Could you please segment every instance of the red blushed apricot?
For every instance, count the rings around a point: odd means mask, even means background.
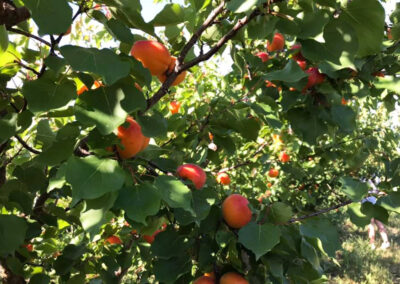
[[[197,190],[201,189],[204,185],[206,181],[206,175],[203,169],[200,167],[196,165],[192,164],[185,164],[178,167],[177,172],[178,176],[184,179],[188,179],[191,180]]]
[[[143,136],[140,125],[131,117],[129,117],[125,120],[129,123],[129,128],[126,128],[122,125],[118,127],[117,131],[117,135],[125,149],[117,148],[119,155],[122,159],[126,159],[130,158],[134,156],[141,151],[142,151],[148,146],[150,138]]]
[[[122,243],[121,239],[117,236],[113,236],[115,235],[108,237],[106,240],[107,243],[112,244],[122,244]]]
[[[176,101],[172,101],[172,103],[171,101],[168,107],[172,115],[173,114],[177,114],[179,111],[179,109],[181,105],[181,103]]]
[[[297,61],[304,61],[306,60],[302,54],[300,50],[301,50],[302,47],[301,44],[296,44],[294,45],[289,49],[295,51],[292,55],[292,58]]]
[[[283,163],[285,163],[289,161],[290,160],[290,156],[284,151],[282,151],[279,155],[279,160]]]
[[[274,178],[275,178],[279,176],[279,171],[276,169],[273,168],[269,170],[268,175],[269,177]]]
[[[169,52],[164,45],[156,41],[146,40],[140,41],[135,42],[131,50],[131,55],[136,59],[141,62],[144,67],[150,70],[151,74],[154,76],[160,76],[166,72],[171,63],[171,56]]]
[[[217,178],[217,182],[224,185],[229,185],[231,181],[230,178],[228,174],[224,172],[220,172],[219,174],[218,172]]]
[[[229,273],[225,273],[220,279],[220,284],[249,284],[249,282],[239,274],[234,272],[227,272]]]
[[[279,33],[275,33],[272,43],[271,44],[268,40],[267,43],[267,48],[268,52],[272,52],[278,50],[282,50],[284,47],[285,43],[285,39],[283,35]]]
[[[308,75],[308,81],[306,86],[304,87],[303,92],[307,89],[316,85],[323,83],[325,79],[325,75],[319,72],[318,68],[314,67],[310,67],[309,69],[305,71]]]
[[[238,229],[243,227],[251,221],[252,213],[248,206],[248,199],[239,194],[232,194],[226,198],[222,204],[222,209],[223,217],[226,222],[229,226],[233,228]]]
[[[305,70],[307,66],[307,62],[305,61],[300,60],[296,60],[297,63],[302,70]]]
[[[260,58],[262,62],[265,62],[269,60],[269,55],[265,52],[259,52],[255,54],[257,55],[256,56]]]
[[[342,97],[341,100],[341,104],[343,105],[347,105],[348,101],[346,99]]]
[[[202,276],[198,278],[192,283],[195,284],[215,284],[215,280],[213,278],[206,276]]]

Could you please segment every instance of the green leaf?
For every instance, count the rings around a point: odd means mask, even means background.
[[[369,217],[370,219],[373,218],[377,219],[386,224],[388,224],[388,219],[389,215],[387,211],[382,207],[378,205],[375,205],[370,202],[363,202],[361,206],[361,212],[365,215]]]
[[[398,78],[394,76],[387,76],[383,77],[377,77],[375,80],[374,84],[377,89],[386,89],[393,92],[397,93],[400,88],[400,78]]]
[[[121,189],[125,179],[125,174],[121,167],[119,166],[117,161],[109,159],[100,159],[94,156],[90,156],[85,158],[81,158],[71,157],[67,162],[66,178],[67,182],[71,184],[72,188],[72,193],[74,200],[78,201],[80,199],[95,199],[107,193]]]
[[[108,221],[107,216],[110,210],[113,206],[116,199],[118,195],[114,191],[106,194],[99,198],[85,201],[85,211],[80,213],[80,219],[82,226],[84,230],[93,234],[97,233],[102,225]]]
[[[183,8],[178,4],[167,4],[160,13],[159,12],[151,22],[155,26],[161,26],[176,25],[183,22],[184,20],[185,13]]]
[[[155,261],[153,265],[156,278],[159,282],[171,284],[176,282],[179,277],[189,272],[191,265],[190,258],[186,255],[181,255],[181,256],[168,259],[159,259]]]
[[[361,182],[350,177],[343,177],[339,180],[342,184],[341,190],[351,199],[354,201],[360,201],[368,192],[368,188],[367,184]]]
[[[387,210],[395,212],[400,214],[400,192],[391,192],[390,194],[381,198],[379,198],[376,204],[382,207]]]
[[[318,238],[322,243],[324,251],[331,257],[335,257],[335,251],[339,249],[340,247],[339,237],[336,228],[329,220],[320,218],[313,218],[309,219],[300,225],[300,231],[302,235],[307,237],[314,238]]]
[[[297,37],[300,38],[304,39],[309,38],[315,38],[320,35],[322,34],[324,27],[328,22],[330,18],[330,17],[329,13],[325,10],[320,10],[313,12],[309,13],[305,13],[303,18],[302,21],[297,21],[299,22],[298,24],[301,30]]]
[[[0,119],[0,144],[4,143],[6,141],[11,137],[14,136],[17,130],[17,125],[18,115],[14,113],[15,114],[10,114]]]
[[[21,246],[24,242],[26,232],[28,227],[25,219],[12,215],[4,215],[0,214],[0,255],[12,253]]]
[[[43,170],[41,168],[33,166],[23,167],[19,166],[14,169],[13,175],[19,179],[22,182],[28,185],[29,185],[29,192],[43,191],[47,188],[47,184],[48,182]]]
[[[293,129],[295,133],[303,138],[304,140],[310,144],[316,144],[317,138],[326,132],[327,128],[326,126],[315,111],[310,111],[304,108],[296,108],[288,111],[287,115]]]
[[[32,276],[29,281],[29,284],[49,284],[50,282],[50,277],[48,275],[41,273],[37,273]]]
[[[103,80],[106,85],[111,85],[120,79],[129,75],[130,69],[130,63],[123,60],[110,49],[85,48],[77,46],[67,45],[60,48],[61,53],[75,71],[92,72],[103,77]]]
[[[272,224],[267,223],[263,225],[259,225],[255,222],[251,222],[239,230],[238,237],[239,235],[239,242],[244,245],[247,249],[251,250],[255,255],[257,260],[262,256],[268,252],[275,246],[279,243],[280,239],[281,233],[278,227]]]
[[[161,194],[162,198],[170,207],[175,208],[181,208],[191,213],[194,217],[196,212],[194,212],[191,204],[193,199],[192,194],[189,188],[180,181],[174,177],[170,176],[163,175],[156,178],[154,185],[157,187]]]
[[[35,144],[39,144],[42,145],[42,149],[46,149],[51,146],[51,145],[54,141],[56,137],[55,133],[53,131],[50,126],[50,120],[46,119],[41,119],[37,124],[37,130]]]
[[[39,28],[39,34],[43,35],[46,34],[61,34],[67,31],[70,26],[72,22],[72,8],[68,4],[66,0],[25,0],[24,2],[27,8],[31,11],[33,19]]]
[[[160,203],[161,201],[160,194],[157,190],[152,184],[144,183],[133,187],[126,187],[121,190],[119,194],[118,200],[116,202],[115,206],[124,210],[128,217],[136,222],[139,222],[147,226],[146,217],[156,215],[160,208]]]
[[[265,80],[276,80],[284,82],[296,82],[308,76],[299,66],[294,60],[288,60],[288,62],[282,70],[274,71],[267,74],[264,77]]]
[[[9,41],[8,40],[8,35],[7,31],[5,27],[5,25],[0,25],[0,54],[4,53],[7,50]]]
[[[96,125],[101,134],[106,135],[110,134],[119,126],[124,123],[127,115],[127,113],[121,106],[122,102],[126,96],[123,89],[117,86],[113,86],[109,87],[104,87],[89,91],[84,92],[79,98],[75,105],[75,110],[76,120],[87,126]]]
[[[360,227],[364,227],[370,223],[370,219],[372,219],[361,212],[361,203],[356,202],[358,203],[353,203],[349,205],[348,204],[347,211],[350,217],[351,222]]]
[[[338,125],[340,130],[345,133],[350,133],[354,131],[356,127],[356,115],[354,111],[350,107],[341,105],[336,105],[332,106],[331,111],[332,120]]]
[[[137,120],[141,127],[144,136],[149,137],[156,137],[165,136],[167,132],[168,127],[166,119],[162,115],[158,113],[154,113],[152,116],[148,116],[142,115],[143,116],[138,116]]]
[[[275,25],[278,20],[278,18],[273,16],[266,16],[262,15],[257,17],[253,20],[246,26],[249,38],[254,39],[264,39],[274,31]]]
[[[281,224],[285,223],[290,220],[293,214],[292,210],[290,206],[284,203],[280,202],[275,202],[270,206],[270,210],[268,216],[269,219],[275,224]]]
[[[381,49],[381,45],[384,37],[385,11],[380,2],[376,0],[356,0],[349,2],[348,6],[344,9],[340,17],[343,17],[355,30],[357,34],[359,44],[358,55],[361,57],[378,53]]]
[[[227,8],[227,9],[235,13],[244,13],[256,8],[256,6],[264,2],[261,0],[232,0],[228,3]]]
[[[151,248],[153,255],[159,258],[168,259],[172,257],[177,257],[181,255],[184,255],[190,244],[187,238],[178,234],[173,228],[170,228],[165,231],[158,234]]]
[[[317,252],[313,246],[304,238],[302,238],[301,243],[301,252],[302,256],[304,256],[314,268],[314,269],[318,271],[322,274],[322,270]]]
[[[29,110],[35,113],[43,112],[62,107],[76,97],[76,88],[74,82],[69,80],[64,80],[59,83],[49,79],[45,77],[42,77],[36,80],[30,81],[25,83],[22,89],[22,93],[28,102],[28,106]]]

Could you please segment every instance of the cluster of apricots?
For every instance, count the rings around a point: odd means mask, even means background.
[[[300,68],[305,71],[308,75],[308,80],[307,85],[302,89],[303,94],[308,89],[316,85],[323,83],[325,79],[325,75],[319,72],[318,68],[314,67],[309,67],[307,70],[307,63],[306,58],[302,55],[301,50],[301,44],[294,44],[290,49],[293,53],[291,58],[296,61]],[[285,40],[284,36],[280,33],[275,33],[272,42],[267,41],[267,51],[270,52],[280,51],[284,49],[285,45]],[[267,62],[270,58],[268,52],[259,52],[255,55],[260,58],[262,62]],[[271,82],[267,82],[267,87],[276,87],[276,85]]]
[[[239,274],[235,272],[230,272],[223,274],[219,281],[220,284],[249,284],[249,282]],[[193,284],[216,284],[216,280],[214,275],[212,274],[207,274],[205,275],[200,277],[193,282]]]
[[[131,54],[136,60],[140,61],[145,68],[149,69],[150,73],[155,76],[163,83],[166,79],[169,74],[175,69],[176,63],[177,58],[171,55],[166,47],[162,44],[156,41],[148,40],[144,40],[135,42],[131,50]],[[178,75],[178,76],[172,84],[173,87],[179,84],[185,79],[186,75],[186,71],[184,71]]]

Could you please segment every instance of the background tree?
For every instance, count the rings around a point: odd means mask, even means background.
[[[400,196],[395,187],[400,185],[399,128],[395,124],[399,88],[399,58],[398,7],[391,16],[391,23],[385,23],[385,11],[378,0],[221,1],[185,0],[184,5],[169,3],[149,22],[143,21],[141,2],[106,0],[96,2],[57,0],[27,1],[1,1],[1,16],[0,39],[0,251],[1,276],[5,283],[99,283],[189,283],[197,279],[195,283],[319,283],[326,280],[321,259],[334,259],[340,244],[336,228],[324,214],[344,206],[353,223],[364,227],[372,217],[386,223],[390,212],[399,212]],[[363,180],[378,175],[381,179],[380,189],[386,193],[375,205],[360,202],[368,193],[368,186]],[[232,71],[221,77],[218,66],[222,52],[233,59]]]

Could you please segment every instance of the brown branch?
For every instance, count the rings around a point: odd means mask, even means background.
[[[30,18],[31,16],[30,12],[29,11],[26,7],[16,7],[11,0],[0,0],[0,25],[4,25],[8,28],[19,23],[24,21]]]
[[[214,21],[219,14],[224,10],[225,2],[226,1],[222,1],[219,6],[218,6],[212,11],[208,17],[200,27],[192,36],[185,46],[183,48],[177,60],[177,66],[179,66],[183,63],[185,58],[187,54],[194,45],[198,40],[204,31],[214,23]]]
[[[234,37],[238,32],[242,28],[258,15],[260,14],[260,10],[256,9],[249,15],[238,21],[230,31],[217,42],[217,44],[206,53],[199,56],[191,61],[183,64],[181,61],[185,58],[185,53],[181,54],[178,58],[179,60],[173,72],[169,74],[166,80],[159,89],[151,98],[147,100],[147,106],[145,110],[141,114],[147,111],[154,105],[163,97],[168,93],[169,88],[180,73],[196,65],[201,62],[208,60],[210,58],[222,48],[224,44]],[[200,28],[191,39],[183,49],[182,52],[188,52],[193,45],[193,41],[197,41],[202,32],[209,26],[210,26],[215,18],[223,9],[218,6],[211,14],[207,19],[205,23]]]
[[[28,70],[32,71],[34,74],[39,75],[40,73],[33,68],[26,65],[20,61],[16,60],[14,60],[14,63],[16,63],[22,67],[23,67]]]
[[[179,71],[181,72],[186,70],[196,65],[201,62],[208,60],[210,58],[222,48],[226,42],[227,42],[235,36],[239,31],[242,28],[246,25],[253,19],[257,16],[260,15],[260,10],[256,8],[250,15],[245,17],[238,21],[232,29],[224,36],[217,42],[217,44],[206,53],[180,66]]]
[[[39,41],[51,47],[51,43],[37,36],[24,31],[19,29],[12,28],[8,28],[9,31],[29,37]]]
[[[306,219],[320,215],[328,212],[353,203],[353,201],[351,200],[347,200],[347,201],[321,210],[313,213],[302,216],[295,218],[290,219],[288,222],[289,223],[299,222]]]
[[[39,154],[42,152],[40,151],[39,151],[33,148],[26,143],[20,136],[16,135],[14,137],[21,143],[24,148],[31,152],[35,154]]]

